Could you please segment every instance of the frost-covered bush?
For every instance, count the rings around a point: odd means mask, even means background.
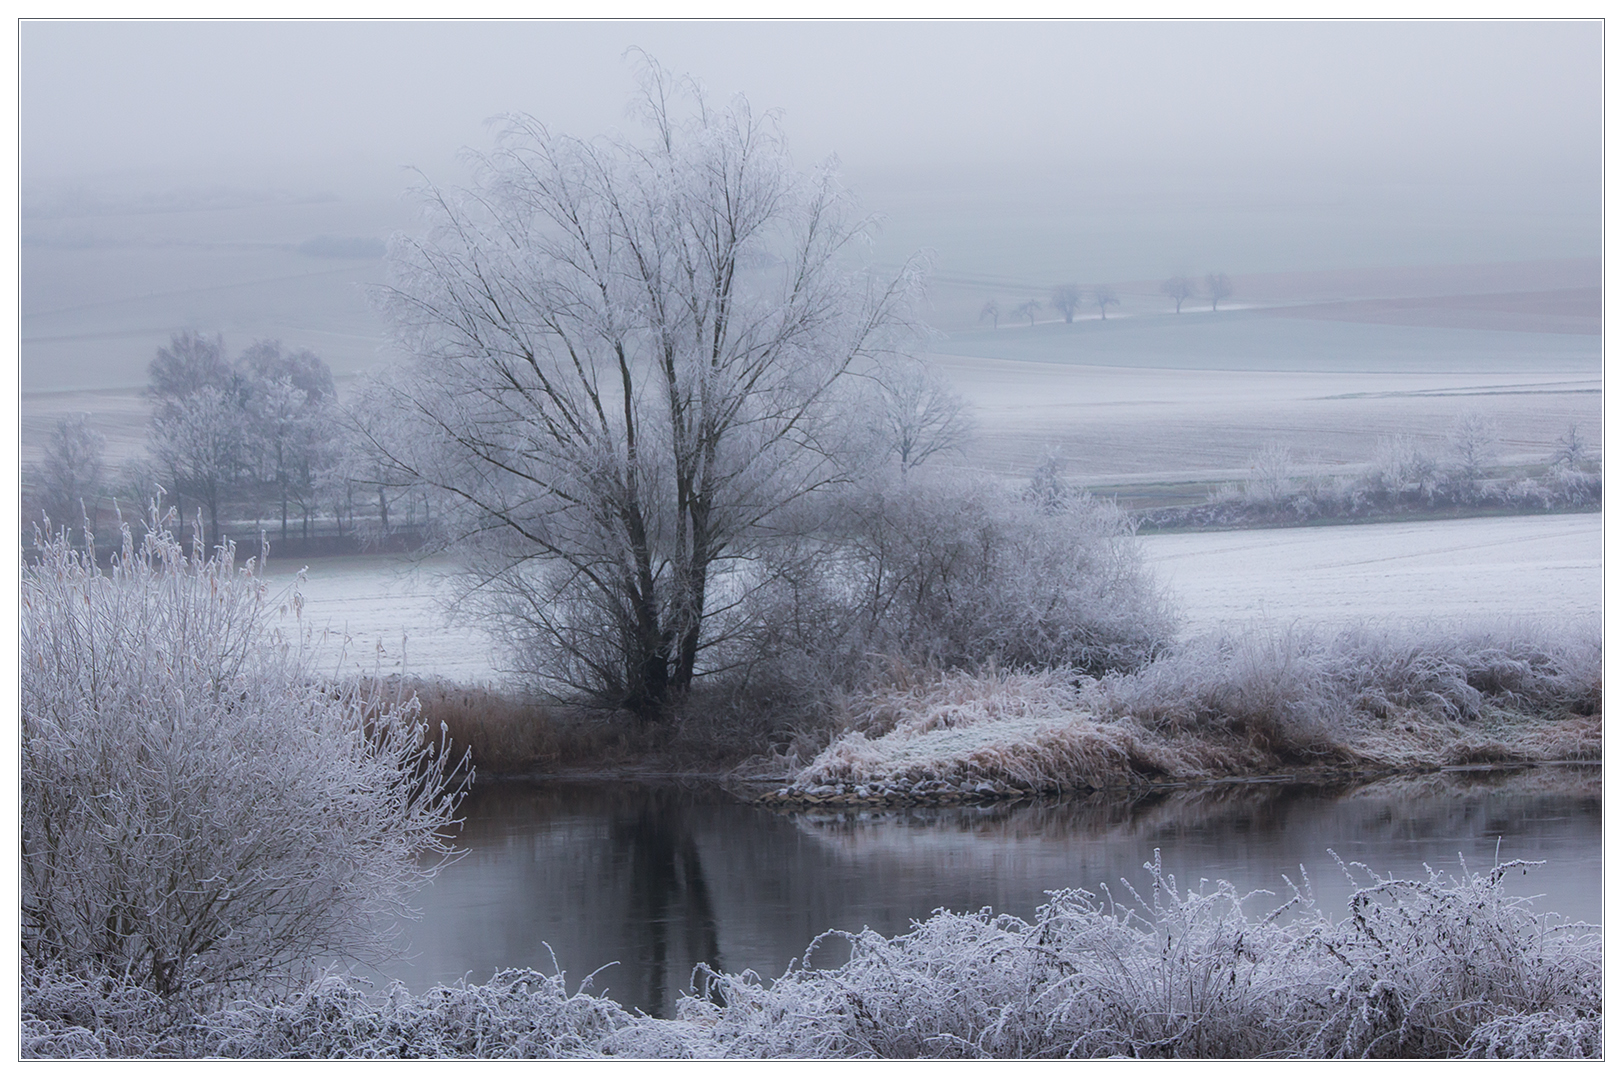
[[[41,980],[112,978],[165,998],[242,983],[307,979],[315,965],[343,957],[369,957],[384,947],[413,890],[428,880],[450,851],[448,833],[461,790],[449,762],[416,718],[416,703],[385,708],[309,679],[300,642],[266,632],[273,604],[255,561],[238,571],[229,545],[207,559],[195,546],[189,557],[156,512],[139,546],[125,526],[121,551],[107,572],[60,537],[39,539],[40,558],[22,570],[20,693],[21,948]]]
[[[1129,522],[1114,506],[1084,497],[1026,500],[984,479],[915,469],[904,478],[873,482],[844,496],[821,531],[819,560],[811,573],[784,575],[761,614],[761,623],[775,634],[774,650],[846,658],[847,672],[874,654],[951,669],[986,664],[1072,668],[1096,672],[1133,668],[1145,662],[1173,629],[1168,601],[1144,566]]]
[[[1435,766],[1477,760],[1555,759],[1598,755],[1601,663],[1599,628],[1505,624],[1485,627],[1403,627],[1363,625],[1326,633],[1298,627],[1209,634],[1172,647],[1140,673],[1102,680],[1097,708],[1169,736],[1230,740],[1252,752],[1257,765],[1299,763]],[[1243,761],[1224,761],[1223,768],[1244,768]]]

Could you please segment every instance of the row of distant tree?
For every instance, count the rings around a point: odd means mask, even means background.
[[[339,407],[330,368],[310,350],[291,350],[274,340],[255,341],[233,359],[228,355],[222,338],[189,331],[175,335],[150,361],[147,392],[152,408],[144,454],[126,462],[108,462],[105,438],[84,414],[62,418],[49,436],[41,462],[25,472],[24,527],[47,517],[53,529],[110,526],[115,505],[138,516],[159,487],[187,525],[201,519],[210,548],[245,521],[284,542],[294,536],[309,539],[313,523],[352,534],[364,523],[388,529],[390,505],[404,494],[369,482],[367,459]],[[419,493],[407,497],[415,521]]]
[[[1109,306],[1120,306],[1120,297],[1110,284],[1098,284],[1085,287],[1075,283],[1062,283],[1052,288],[1048,305],[1061,313],[1066,323],[1072,323],[1077,312],[1087,303],[1098,307],[1101,320],[1106,319]],[[1197,297],[1210,300],[1214,312],[1218,302],[1233,295],[1233,287],[1227,273],[1214,272],[1206,275],[1203,282],[1187,276],[1174,276],[1161,283],[1159,290],[1175,303],[1175,313],[1181,314],[1182,303]],[[1008,315],[1027,318],[1029,325],[1034,325],[1036,316],[1045,305],[1033,297],[1010,309]],[[996,299],[989,299],[980,311],[980,322],[990,321],[996,330],[1005,312]]]

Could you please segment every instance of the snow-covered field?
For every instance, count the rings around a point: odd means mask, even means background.
[[[1340,623],[1370,619],[1431,620],[1535,619],[1565,622],[1599,619],[1602,608],[1602,516],[1598,513],[1143,536],[1146,560],[1169,586],[1191,632],[1254,621]]]
[[[1602,603],[1602,516],[1583,514],[1145,536],[1141,540],[1148,563],[1170,590],[1190,632],[1262,621],[1334,624],[1365,620],[1599,619]],[[286,585],[302,564],[307,566],[305,621],[326,637],[317,643],[318,662],[327,670],[399,672],[403,656],[407,672],[472,682],[499,681],[499,646],[489,633],[452,614],[454,563],[441,557],[414,564],[395,555],[271,562],[271,581]]]
[[[1355,471],[1373,460],[1381,436],[1404,434],[1419,437],[1439,458],[1447,458],[1441,439],[1462,412],[1478,412],[1491,419],[1497,434],[1497,452],[1502,462],[1548,462],[1558,437],[1574,422],[1594,452],[1602,452],[1600,362],[1532,363],[1512,372],[1485,364],[1461,365],[1462,370],[1382,370],[1380,365],[1363,369],[1247,370],[1167,366],[1117,366],[1079,351],[1071,362],[936,355],[932,361],[969,405],[979,431],[967,457],[977,465],[1016,479],[1027,477],[1048,446],[1060,445],[1072,481],[1094,484],[1232,480],[1246,477],[1248,462],[1268,440],[1284,443],[1306,470]]]
[[[400,673],[435,675],[469,683],[498,681],[498,647],[492,636],[468,619],[453,616],[451,609],[458,592],[451,577],[457,566],[447,558],[437,557],[415,562],[401,556],[377,555],[270,562],[267,578],[276,589],[291,585],[301,566],[309,570],[301,592],[305,601],[303,621],[312,630],[316,670],[349,673]],[[291,615],[281,625],[293,626]]]

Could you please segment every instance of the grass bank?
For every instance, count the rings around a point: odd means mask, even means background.
[[[1334,922],[1315,909],[1305,880],[1290,898],[1240,895],[1225,883],[1185,893],[1161,871],[1158,854],[1145,879],[1115,895],[1061,889],[1032,916],[940,911],[898,937],[828,931],[809,945],[805,960],[776,980],[700,969],[698,992],[680,1001],[675,1020],[654,1019],[604,998],[569,990],[562,974],[504,970],[486,984],[440,986],[416,996],[397,983],[380,996],[337,976],[282,998],[251,996],[198,1008],[107,980],[96,983],[25,970],[21,1006],[21,1054],[26,1057],[438,1058],[1068,1058],[1113,1056],[1173,1058],[1544,1058],[1601,1056],[1602,952],[1599,932],[1537,915],[1505,889],[1528,864],[1504,864],[1487,873],[1413,880],[1382,878],[1355,864],[1344,868],[1356,885],[1344,917]],[[848,957],[828,967],[810,966],[822,949]]]
[[[852,689],[831,685],[740,695],[716,689],[689,697],[666,723],[642,723],[627,714],[526,701],[500,691],[439,681],[385,681],[383,698],[417,696],[431,730],[443,725],[457,757],[466,749],[480,777],[684,774],[741,778],[768,785],[764,800],[785,804],[903,805],[990,801],[1036,793],[1126,789],[1282,774],[1321,780],[1477,764],[1599,760],[1602,749],[1600,630],[1507,625],[1487,628],[1365,626],[1330,632],[1283,629],[1205,636],[1168,649],[1137,671],[1095,677],[1067,669],[948,671],[897,662],[875,665],[868,684]]]
[[[783,804],[817,803],[886,805],[983,801],[1038,793],[1118,789],[1286,773],[1308,778],[1432,770],[1453,765],[1599,759],[1601,751],[1601,652],[1599,635],[1512,627],[1461,632],[1362,627],[1327,634],[1290,629],[1198,638],[1169,651],[1136,672],[1093,679],[1062,671],[918,672],[851,698],[848,730],[763,800]]]

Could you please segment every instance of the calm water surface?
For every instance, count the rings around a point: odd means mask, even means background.
[[[1543,894],[1536,907],[1599,925],[1601,918],[1602,849],[1599,769],[1578,768],[1501,773],[1455,773],[1336,791],[1287,785],[1246,785],[1133,800],[1088,798],[969,809],[787,815],[743,804],[714,789],[678,786],[561,783],[485,785],[469,799],[462,843],[469,851],[418,898],[424,919],[408,928],[414,958],[376,972],[419,990],[463,977],[482,982],[502,967],[563,968],[571,990],[584,978],[623,1004],[666,1015],[698,963],[775,978],[824,930],[832,928],[901,933],[936,909],[995,909],[1029,919],[1049,889],[1109,885],[1120,897],[1122,877],[1142,889],[1155,848],[1183,890],[1206,878],[1287,895],[1280,877],[1305,867],[1321,910],[1340,919],[1351,887],[1326,849],[1390,875],[1423,875],[1423,863],[1447,871],[1486,871],[1501,859],[1545,860],[1544,866],[1510,882],[1516,895]],[[822,963],[840,963],[846,950],[836,943],[822,951]],[[1261,897],[1249,909],[1258,914],[1271,905]]]

